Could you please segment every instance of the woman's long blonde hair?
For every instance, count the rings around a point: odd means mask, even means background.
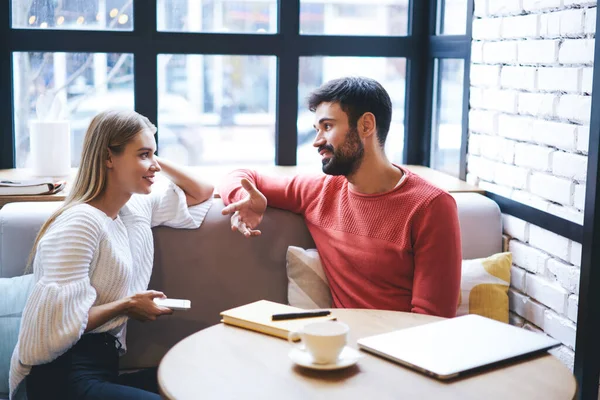
[[[49,227],[63,212],[76,205],[89,202],[100,196],[105,190],[107,178],[107,169],[106,164],[110,150],[114,154],[121,154],[127,144],[139,133],[145,129],[149,130],[154,134],[157,128],[145,117],[133,111],[125,111],[109,110],[96,115],[92,120],[86,132],[83,145],[80,165],[71,189],[62,206],[44,223],[36,237],[26,268],[26,273],[31,272],[37,246]]]

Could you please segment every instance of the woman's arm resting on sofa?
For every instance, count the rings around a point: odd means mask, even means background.
[[[187,172],[181,167],[167,160],[156,157],[163,172],[167,175],[169,179],[183,190],[186,195],[186,201],[188,206],[196,205],[201,203],[212,197],[214,190],[214,186],[198,178]]]

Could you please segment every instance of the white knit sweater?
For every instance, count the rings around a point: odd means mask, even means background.
[[[133,195],[114,220],[98,209],[86,204],[79,204],[67,210],[54,221],[38,244],[33,266],[35,285],[28,299],[23,313],[18,341],[12,356],[9,381],[11,400],[18,386],[30,372],[31,366],[51,362],[72,347],[84,333],[90,307],[112,302],[147,289],[152,270],[154,249],[151,227],[159,225],[189,229],[198,228],[211,206],[212,200],[187,208],[184,192],[171,182],[166,189],[153,191],[150,195]],[[118,338],[125,348],[126,316],[119,316],[97,328],[92,332],[108,332]]]

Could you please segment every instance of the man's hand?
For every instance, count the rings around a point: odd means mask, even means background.
[[[260,230],[255,230],[262,220],[265,211],[267,206],[267,199],[251,182],[244,178],[241,181],[242,186],[249,195],[242,200],[227,206],[222,210],[222,215],[231,215],[231,223],[232,231],[238,231],[247,237],[257,236],[261,234]]]

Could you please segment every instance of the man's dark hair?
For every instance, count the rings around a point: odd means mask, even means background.
[[[347,114],[351,130],[357,127],[358,120],[365,112],[370,112],[376,117],[377,136],[380,146],[384,146],[390,126],[392,114],[392,104],[388,94],[381,84],[372,79],[364,77],[346,77],[328,81],[320,87],[312,92],[308,97],[308,107],[310,111],[315,112],[318,106],[323,102],[339,103],[341,108]]]

